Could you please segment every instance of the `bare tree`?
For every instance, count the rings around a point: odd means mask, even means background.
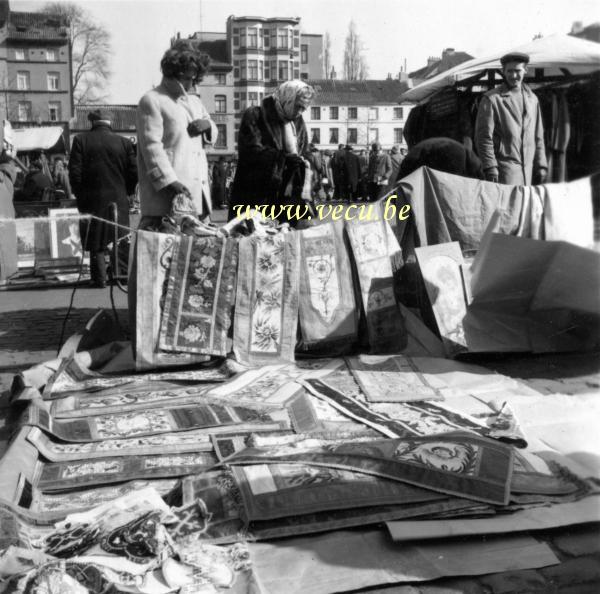
[[[323,63],[324,73],[324,78],[329,79],[331,75],[331,39],[330,35],[328,31],[326,31],[324,37]]]
[[[88,11],[76,4],[69,2],[55,2],[47,3],[42,11],[49,15],[59,19],[69,27],[69,38],[72,49],[72,81],[75,104],[90,103],[100,103],[106,101],[107,95],[104,91],[111,74],[109,67],[109,57],[111,53],[110,34],[103,26],[95,21]]]
[[[364,47],[356,28],[353,19],[349,24],[348,33],[345,40],[345,44],[343,64],[344,78],[347,80],[364,80],[368,75],[368,67],[364,53]]]

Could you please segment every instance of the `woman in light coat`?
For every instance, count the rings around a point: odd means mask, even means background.
[[[196,211],[200,217],[211,214],[211,202],[207,159],[204,146],[216,142],[217,129],[199,96],[193,94],[193,88],[201,80],[208,67],[208,56],[201,54],[189,40],[179,40],[164,55],[161,61],[162,80],[160,85],[145,94],[139,102],[137,113],[139,187],[142,219],[139,228],[154,227],[159,220],[170,212],[172,199],[177,195],[183,193],[190,196]]]

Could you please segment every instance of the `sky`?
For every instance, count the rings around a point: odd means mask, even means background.
[[[529,42],[537,34],[568,33],[574,21],[582,21],[584,25],[600,21],[600,2],[595,0],[267,0],[74,0],[90,12],[94,19],[106,26],[112,37],[111,78],[108,90],[110,103],[134,104],[148,90],[160,82],[160,60],[172,36],[179,32],[184,38],[198,30],[224,32],[228,16],[301,17],[302,32],[315,34],[329,32],[332,42],[332,61],[337,71],[341,73],[344,41],[350,20],[354,20],[363,44],[369,70],[369,78],[385,78],[389,72],[396,75],[406,61],[409,72],[425,66],[429,56],[441,56],[442,49],[450,47],[480,57]],[[46,2],[27,0],[9,0],[12,10],[39,10]]]

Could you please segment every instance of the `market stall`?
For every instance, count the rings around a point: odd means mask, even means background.
[[[403,133],[410,147],[428,137],[445,136],[468,144],[472,139],[480,94],[502,83],[500,57],[509,52],[525,53],[530,56],[529,71],[525,79],[539,98],[544,120],[546,147],[550,165],[548,181],[565,181],[588,175],[600,170],[600,128],[595,114],[600,110],[600,44],[566,35],[552,35],[482,58],[474,58],[419,84],[402,95],[399,102],[413,102],[419,104],[411,110]]]

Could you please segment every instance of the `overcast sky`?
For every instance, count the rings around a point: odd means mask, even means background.
[[[371,78],[385,78],[388,72],[397,73],[406,58],[409,71],[425,66],[428,56],[440,56],[443,48],[452,47],[478,57],[526,43],[537,34],[568,33],[574,20],[585,24],[600,21],[600,1],[595,0],[251,0],[79,0],[76,4],[81,4],[111,32],[113,52],[111,62],[112,76],[109,89],[111,103],[136,103],[144,92],[160,81],[159,61],[173,35],[179,31],[183,37],[199,30],[224,32],[227,16],[300,16],[302,31],[308,33],[331,33],[333,63],[337,71],[341,71],[343,47],[349,21],[354,20],[364,45]],[[13,10],[38,10],[45,2],[25,0],[9,0]]]

